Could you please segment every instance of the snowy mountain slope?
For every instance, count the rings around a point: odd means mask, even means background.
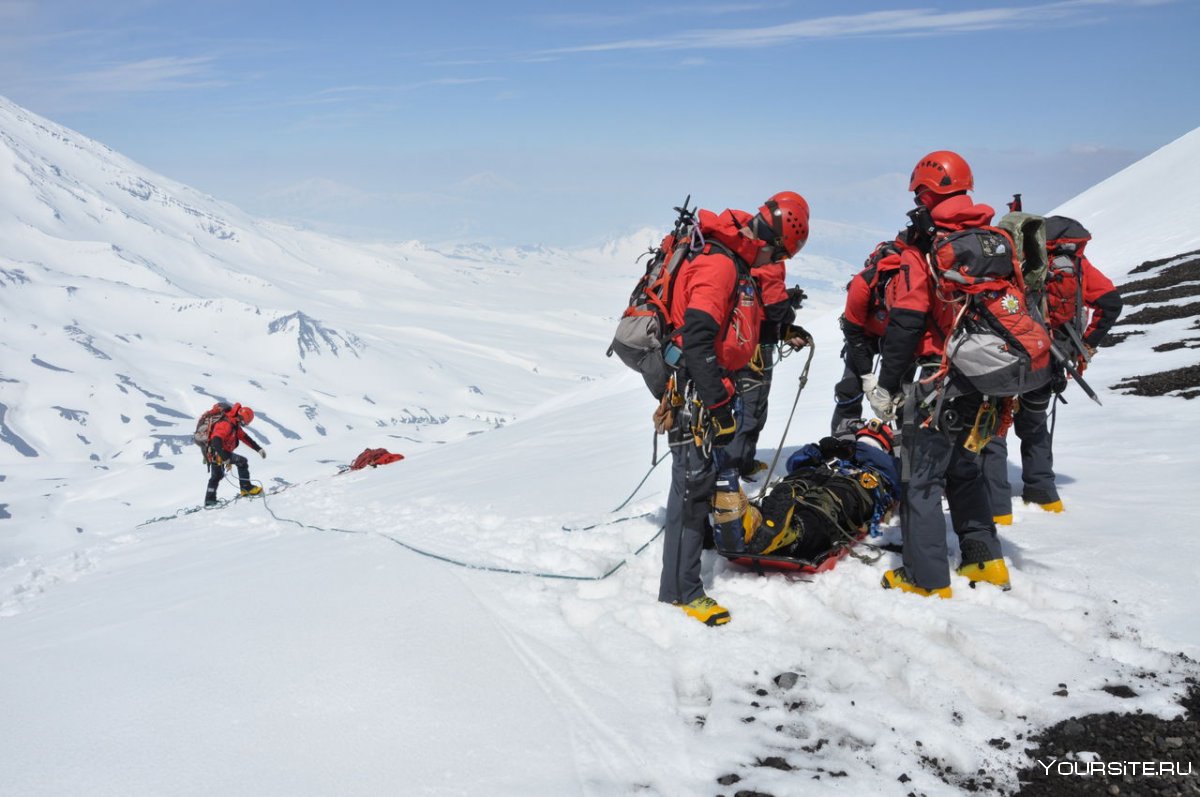
[[[350,793],[717,794],[716,777],[738,775],[739,787],[774,793],[897,793],[897,777],[925,794],[958,794],[919,762],[926,757],[1009,786],[1022,755],[1018,734],[1073,714],[1129,707],[1166,712],[1182,673],[1169,645],[1181,633],[1199,640],[1193,620],[1166,614],[1174,586],[1190,579],[1187,539],[1178,542],[1179,561],[1157,562],[1150,550],[1130,552],[1125,538],[1151,505],[1164,527],[1184,522],[1187,507],[1170,510],[1171,485],[1145,478],[1167,441],[1135,453],[1092,442],[1076,416],[1062,426],[1065,517],[1023,512],[1005,538],[1015,585],[1011,594],[956,585],[956,600],[937,603],[881,591],[877,579],[894,554],[870,566],[851,560],[809,583],[756,575],[714,560],[705,566],[713,590],[734,612],[734,623],[716,633],[655,602],[658,566],[655,537],[666,473],[658,470],[629,508],[653,516],[585,532],[563,532],[561,522],[600,516],[624,497],[648,467],[646,441],[633,433],[645,410],[641,385],[623,379],[583,387],[572,403],[374,471],[326,477],[259,501],[134,529],[114,516],[113,533],[85,553],[40,568],[4,603],[0,668],[9,683],[28,683],[36,672],[46,686],[14,697],[3,743],[22,793],[48,793],[39,750],[47,733],[63,756],[56,783],[100,794],[134,791],[326,792],[340,783]],[[805,393],[794,425],[796,441],[818,436],[826,421],[819,395]],[[1114,396],[1122,422],[1112,429],[1116,440],[1142,434],[1141,400]],[[1126,502],[1110,488],[1113,465],[1128,466],[1145,503]],[[526,574],[491,573],[455,566],[417,551]],[[800,363],[790,359],[779,376],[781,388],[794,385]],[[1120,701],[1102,688],[1128,684],[1140,697]],[[822,357],[813,384],[833,378],[832,361]],[[163,765],[132,770],[127,750]],[[754,765],[774,755],[793,771]],[[1183,470],[1200,464],[1190,455],[1172,462]],[[141,651],[132,668],[117,651]],[[1148,617],[1170,621],[1156,631]]]
[[[1082,219],[1095,238],[1088,246],[1089,257],[1114,280],[1144,261],[1174,256],[1200,248],[1200,226],[1196,218],[1196,208],[1200,206],[1200,182],[1196,178],[1195,158],[1200,148],[1200,128],[1197,128],[1058,207],[1052,213]]]
[[[96,142],[0,100],[0,303],[7,326],[0,369],[0,462],[21,463],[38,485],[68,477],[58,462],[79,462],[118,500],[151,501],[158,510],[197,500],[199,488],[181,491],[173,467],[199,468],[187,442],[193,419],[216,399],[247,402],[260,413],[253,430],[265,444],[307,453],[272,464],[273,478],[292,483],[325,470],[328,460],[347,462],[362,448],[393,441],[410,449],[489,429],[575,384],[613,373],[614,362],[598,359],[639,266],[636,258],[662,235],[649,229],[596,250],[572,251],[525,247],[500,251],[466,244],[438,252],[418,243],[361,247],[264,222],[149,171]],[[86,513],[65,518],[40,494],[8,501],[7,514],[58,524],[68,533],[89,526]],[[841,280],[845,265],[813,258],[810,264]],[[143,466],[115,480],[103,476],[125,464]]]
[[[1194,397],[1200,385],[1200,358],[1196,356],[1200,287],[1200,228],[1194,209],[1200,205],[1200,187],[1194,163],[1200,147],[1200,128],[1185,135],[1063,205],[1054,212],[1080,218],[1094,235],[1086,250],[1090,260],[1121,287],[1126,308],[1101,353],[1107,359],[1109,350],[1127,355],[1128,367],[1110,387],[1152,395],[1155,403],[1169,396]],[[1164,422],[1180,415],[1193,418],[1191,407],[1181,408],[1175,404],[1157,404]]]
[[[655,600],[666,464],[657,468],[619,516],[648,515],[586,531],[563,531],[605,519],[650,468],[649,400],[638,378],[599,356],[630,281],[629,242],[560,259],[539,250],[430,252],[417,244],[361,249],[259,224],[304,257],[274,280],[268,263],[229,262],[235,289],[186,298],[164,288],[87,282],[86,327],[63,319],[82,304],[35,268],[49,323],[3,285],[4,312],[22,320],[16,348],[6,339],[0,390],[8,428],[50,449],[37,458],[0,445],[6,519],[0,577],[0,779],[17,793],[442,794],[960,794],[969,784],[1013,787],[1029,730],[1084,712],[1120,709],[1170,713],[1183,679],[1196,670],[1175,651],[1200,652],[1200,630],[1189,603],[1197,550],[1182,492],[1199,456],[1164,419],[1195,420],[1191,402],[1123,397],[1105,389],[1147,356],[1138,346],[1108,351],[1088,370],[1106,402],[1102,409],[1072,394],[1055,435],[1066,513],[1057,517],[1021,507],[1004,540],[1013,571],[1014,591],[972,590],[957,578],[954,601],[931,602],[878,589],[895,553],[869,564],[851,560],[808,583],[705,559],[705,580],[735,615],[729,627],[708,630]],[[278,473],[295,485],[268,498],[141,525],[197,498],[203,477],[191,451],[160,457],[173,471],[139,463],[158,421],[189,401],[201,406],[226,383],[268,414],[271,458],[251,464],[268,485]],[[817,354],[782,453],[825,434],[839,362],[838,295],[817,291],[799,320],[817,337]],[[792,356],[779,367],[762,455],[771,457],[787,422],[803,360]],[[337,356],[310,325],[323,353],[299,355],[296,316],[285,346],[261,328],[299,310],[336,333]],[[408,460],[374,470],[334,476],[336,464],[396,433]],[[235,339],[246,364],[195,347],[193,334]],[[391,284],[392,275],[456,288],[415,299]],[[115,453],[97,464],[77,435],[109,441]],[[431,418],[403,425],[396,407],[428,407]],[[803,261],[795,276],[805,286],[824,266]],[[127,415],[122,439],[96,417]],[[217,311],[245,337],[212,332]],[[217,360],[226,368],[200,380],[194,369]],[[1121,700],[1102,687],[1128,685],[1138,696]],[[79,413],[92,392],[105,409]],[[433,423],[452,409],[463,418]]]
[[[271,456],[271,478],[291,483],[327,471],[331,462],[347,462],[364,447],[389,444],[407,451],[489,429],[572,385],[610,373],[610,364],[593,356],[607,344],[613,314],[627,293],[635,252],[630,241],[602,250],[575,252],[534,248],[499,251],[464,246],[442,253],[415,243],[364,248],[262,222],[138,166],[98,143],[0,100],[0,304],[7,334],[0,344],[0,462],[7,479],[4,513],[68,536],[91,526],[90,511],[72,511],[54,496],[66,479],[91,495],[163,510],[199,500],[203,475],[189,440],[195,416],[217,399],[243,401],[259,411],[252,432],[276,454],[304,451],[300,456]],[[190,475],[169,473],[177,464]]]

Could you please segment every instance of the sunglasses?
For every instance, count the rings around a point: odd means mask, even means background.
[[[767,246],[773,247],[777,247],[779,236],[776,230],[774,230],[760,214],[756,214],[752,219],[750,223],[750,228],[756,238],[761,241]]]

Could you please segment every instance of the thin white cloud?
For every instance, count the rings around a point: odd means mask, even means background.
[[[470,78],[446,77],[393,85],[353,85],[335,86],[319,90],[315,94],[281,103],[287,105],[328,105],[365,99],[384,100],[399,95],[430,88],[466,86],[505,81],[505,78],[492,76]]]
[[[638,23],[654,18],[691,18],[753,13],[782,7],[777,3],[728,3],[724,4],[700,4],[671,6],[653,5],[622,13],[568,12],[542,14],[532,17],[534,21],[548,26],[593,28],[600,27],[616,27]]]
[[[64,81],[78,91],[117,93],[157,91],[216,86],[225,84],[212,76],[209,67],[213,60],[211,57],[171,57],[145,59],[69,75]]]
[[[421,88],[431,86],[448,86],[469,85],[482,83],[502,81],[505,78],[495,77],[479,77],[475,78],[440,78],[411,84],[406,88]]]
[[[1101,7],[1162,4],[1173,0],[1064,0],[1032,6],[1006,6],[966,11],[943,11],[919,8],[822,17],[762,27],[733,29],[691,30],[668,35],[550,49],[544,53],[557,54],[633,50],[728,49],[775,46],[806,39],[827,39],[869,36],[939,35],[1026,27],[1053,22],[1090,22],[1089,16]]]

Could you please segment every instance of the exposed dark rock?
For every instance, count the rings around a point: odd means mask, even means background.
[[[1111,332],[1099,343],[1099,348],[1107,348],[1112,347],[1124,342],[1127,339],[1133,336],[1144,335],[1144,331],[1140,330],[1132,330],[1125,332]]]
[[[1173,304],[1150,306],[1131,314],[1123,314],[1115,326],[1158,323],[1163,321],[1200,316],[1200,301],[1186,304]]]
[[[1129,281],[1120,286],[1123,297],[1135,292],[1155,290],[1176,285],[1182,282],[1200,280],[1200,257],[1194,257],[1164,269],[1151,277]],[[1161,261],[1148,261],[1129,273],[1142,273],[1180,258],[1176,257]],[[1180,257],[1189,257],[1187,254]]]
[[[799,674],[792,672],[785,672],[778,675],[774,678],[774,683],[781,689],[786,691],[792,688],[797,682],[799,678]]]
[[[1200,348],[1200,338],[1188,338],[1177,341],[1174,341],[1154,346],[1152,351],[1159,352],[1164,352],[1177,350],[1187,348]]]
[[[1130,274],[1142,273],[1146,272],[1170,262],[1186,257],[1200,255],[1200,250],[1190,251],[1169,257],[1155,260],[1147,261],[1131,270]]]
[[[1182,285],[1178,285],[1173,287],[1137,293],[1131,296],[1127,295],[1122,291],[1122,299],[1126,307],[1137,306],[1153,303],[1167,302],[1177,299],[1200,295],[1200,283],[1189,283]]]
[[[1190,399],[1200,394],[1200,364],[1152,374],[1130,377],[1115,385],[1109,386],[1114,390],[1127,391],[1133,395],[1150,396],[1161,396],[1170,393],[1175,393],[1181,397]]]
[[[1037,746],[1027,750],[1032,765],[1018,773],[1021,786],[1015,797],[1069,797],[1104,794],[1162,795],[1200,797],[1200,686],[1195,679],[1189,679],[1189,688],[1179,703],[1187,712],[1180,717],[1166,719],[1143,713],[1107,713],[1067,719],[1030,738]],[[1091,763],[1067,756],[1083,752],[1096,754]],[[1105,687],[1111,694],[1128,687]]]
[[[792,771],[794,768],[784,758],[777,756],[770,756],[766,758],[760,759],[756,762],[756,766],[772,768],[784,771]]]

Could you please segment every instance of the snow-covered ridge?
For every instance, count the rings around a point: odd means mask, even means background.
[[[1106,273],[1115,278],[1146,261],[1175,256],[1200,248],[1200,182],[1196,178],[1196,159],[1200,149],[1200,128],[1196,128],[1055,209],[1054,213],[1082,220],[1095,237],[1088,247],[1089,257]]]
[[[179,477],[161,478],[180,462],[191,468],[194,453],[181,448],[195,416],[215,399],[243,401],[275,421],[254,427],[264,443],[309,450],[306,466],[281,463],[277,479],[303,479],[321,458],[351,459],[364,446],[394,436],[410,447],[439,443],[501,424],[550,396],[613,373],[608,362],[591,356],[605,347],[610,320],[628,294],[627,250],[619,243],[601,250],[570,252],[543,247],[490,248],[468,245],[434,248],[415,242],[365,247],[255,219],[227,204],[141,167],[107,147],[0,99],[0,302],[7,332],[0,346],[0,402],[7,408],[0,437],[0,466],[35,463],[40,478],[88,479],[134,466],[116,492],[145,493],[147,483],[166,501],[180,501]],[[50,521],[40,500],[8,502],[10,515]],[[73,529],[86,521],[71,517],[65,525]]]

